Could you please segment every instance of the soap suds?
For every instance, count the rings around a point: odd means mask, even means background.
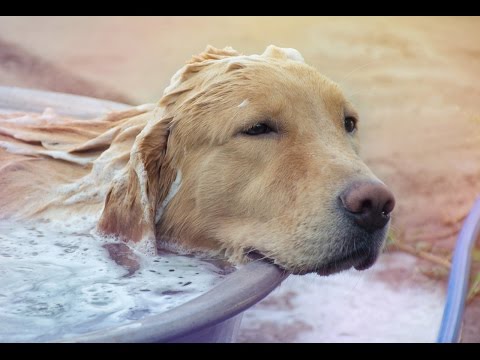
[[[116,240],[100,237],[93,232],[94,216],[75,219],[60,223],[26,223],[0,222],[0,324],[0,342],[39,342],[66,339],[89,332],[115,326],[122,326],[144,317],[161,313],[197,297],[210,289],[225,277],[224,271],[207,262],[194,258],[171,254],[149,257],[137,253],[141,261],[141,269],[129,277],[125,276],[128,271],[111,260],[102,245]]]
[[[242,101],[243,102],[239,104],[238,107],[238,108],[242,108],[248,105],[249,102],[248,99],[246,99]]]

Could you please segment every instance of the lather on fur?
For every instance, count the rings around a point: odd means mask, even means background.
[[[336,208],[340,191],[353,179],[378,180],[359,158],[356,135],[345,133],[344,117],[358,117],[337,86],[305,63],[299,51],[269,46],[262,55],[243,56],[231,48],[217,49],[210,47],[189,62],[175,74],[158,105],[144,105],[91,120],[79,120],[58,116],[47,111],[43,114],[14,114],[0,116],[0,218],[27,219],[65,219],[73,215],[98,216],[98,231],[116,236],[153,254],[158,243],[177,244],[184,248],[224,255],[233,262],[244,261],[246,252],[255,249],[288,270],[302,273],[320,270],[351,250],[351,239],[356,236],[359,246],[365,246],[365,256],[376,258],[386,233],[386,228],[372,235],[353,226]],[[272,134],[248,137],[243,133],[254,124],[266,122],[276,129]]]

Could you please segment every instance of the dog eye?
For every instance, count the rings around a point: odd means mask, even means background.
[[[356,122],[355,118],[351,117],[346,117],[344,120],[344,126],[347,132],[350,133],[354,132],[356,129]]]
[[[274,131],[271,127],[263,123],[258,123],[256,124],[242,133],[250,136],[255,136],[260,135],[267,134]]]

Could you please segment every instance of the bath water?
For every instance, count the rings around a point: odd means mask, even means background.
[[[0,342],[37,342],[63,340],[92,331],[121,325],[169,310],[206,292],[222,280],[231,269],[226,270],[200,259],[167,253],[152,257],[140,256],[140,269],[132,274],[112,260],[102,245],[115,241],[95,235],[92,224],[84,219],[65,224],[0,222]]]

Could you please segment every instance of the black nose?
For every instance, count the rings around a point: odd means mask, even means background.
[[[384,184],[378,182],[366,181],[359,181],[351,183],[346,190],[340,195],[340,199],[343,206],[352,217],[357,224],[366,230],[371,232],[384,227],[390,219],[390,214],[395,205],[395,200],[393,195]]]

